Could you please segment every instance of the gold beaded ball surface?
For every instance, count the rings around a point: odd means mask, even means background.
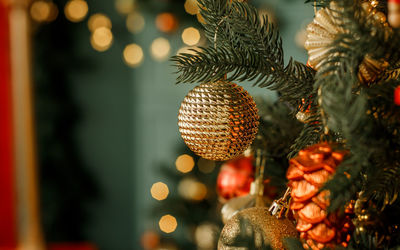
[[[230,219],[225,225],[220,235],[218,246],[218,250],[258,249],[267,249],[267,245],[278,250],[287,249],[283,243],[285,238],[298,238],[298,233],[293,223],[289,219],[285,218],[279,219],[269,213],[268,208],[264,207],[255,207],[251,208],[248,208],[239,212]]]
[[[182,102],[179,112],[178,119],[179,131],[187,146],[196,154],[206,159],[220,161],[228,160],[240,155],[247,149],[254,139],[258,130],[259,120],[258,111],[254,101],[250,95],[241,87],[234,83],[226,81],[219,81],[200,84],[189,92]]]

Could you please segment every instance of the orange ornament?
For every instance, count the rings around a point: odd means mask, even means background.
[[[329,180],[334,173],[337,167],[342,161],[347,152],[345,151],[334,151],[329,143],[321,143],[309,147],[300,151],[297,157],[290,160],[290,165],[286,175],[289,181],[289,186],[292,190],[291,193],[292,199],[290,207],[297,221],[297,225],[296,229],[300,232],[300,238],[302,239],[304,248],[316,250],[326,247],[333,247],[336,245],[347,246],[353,227],[350,216],[353,209],[349,206],[342,217],[337,213],[332,213],[328,214],[327,209],[329,205],[329,191],[325,190],[319,191],[325,182]]]

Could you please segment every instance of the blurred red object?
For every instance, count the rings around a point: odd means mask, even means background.
[[[147,231],[143,233],[141,237],[141,244],[144,250],[156,249],[160,244],[160,237],[156,232],[152,231]]]
[[[155,23],[156,23],[156,27],[161,31],[166,33],[170,33],[175,31],[178,27],[178,21],[175,15],[171,13],[167,12],[165,12],[157,15]]]
[[[241,157],[237,159],[229,161],[223,164],[218,175],[217,182],[217,191],[222,201],[226,201],[232,198],[249,194],[250,190],[250,186],[254,178],[254,174],[253,157]]]
[[[98,250],[98,248],[92,244],[90,243],[50,243],[48,246],[48,250]]]
[[[400,106],[400,86],[396,87],[396,88],[394,92],[394,103],[398,106]]]
[[[14,164],[13,159],[12,122],[11,87],[11,78],[10,61],[9,32],[8,9],[5,1],[0,1],[0,85],[0,167],[0,249],[13,249],[17,246],[16,223],[14,181]]]

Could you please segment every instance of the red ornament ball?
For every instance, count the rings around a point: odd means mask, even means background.
[[[400,86],[398,86],[394,91],[394,103],[398,106],[400,106]]]
[[[227,162],[222,165],[217,179],[217,191],[222,201],[226,201],[232,198],[249,194],[250,190],[250,186],[254,179],[254,174],[253,157],[241,157]]]

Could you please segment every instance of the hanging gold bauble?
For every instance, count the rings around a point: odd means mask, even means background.
[[[205,159],[223,161],[231,159],[240,155],[247,149],[254,139],[258,129],[259,120],[258,111],[254,101],[250,95],[241,87],[234,83],[226,81],[216,81],[218,82],[205,83],[201,84],[190,91],[183,101],[180,108],[178,119],[179,131],[187,146],[194,152]]]
[[[319,70],[321,66],[331,54],[330,49],[331,49],[330,45],[336,38],[338,34],[348,33],[349,31],[342,28],[343,17],[338,17],[336,11],[339,9],[334,1],[332,1],[329,8],[323,8],[317,11],[314,19],[307,27],[307,39],[305,43],[305,47],[308,52],[309,58],[309,63],[314,70]],[[383,59],[378,60],[374,59],[368,55],[365,55],[364,60],[359,64],[358,78],[361,83],[370,83],[376,80],[379,75],[385,70],[388,65]],[[367,23],[371,25],[378,26],[385,29],[389,32],[385,16],[382,12],[376,11],[368,2],[364,2],[362,7],[367,19]]]
[[[286,249],[283,243],[284,238],[293,237],[297,238],[298,234],[292,222],[288,219],[279,219],[269,213],[268,209],[264,207],[253,207],[241,211],[234,216],[227,222],[222,231],[218,243],[218,250],[250,249],[265,249],[268,245],[275,249]],[[249,243],[252,246],[244,246],[243,244],[245,240],[250,240]]]

